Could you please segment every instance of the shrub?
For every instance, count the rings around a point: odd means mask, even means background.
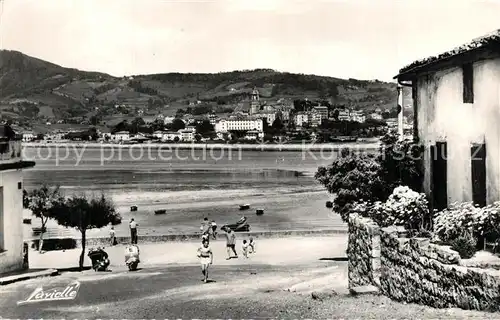
[[[428,203],[425,194],[416,192],[405,186],[401,186],[394,189],[386,202],[377,201],[372,203],[368,202],[359,202],[354,204],[351,211],[365,217],[371,218],[375,222],[382,227],[393,225],[403,225],[406,229],[413,230],[421,230],[423,218],[428,214]]]
[[[475,206],[470,202],[458,204],[456,203],[452,204],[446,209],[436,214],[434,221],[434,229],[438,237],[445,242],[449,242],[453,239],[460,236],[464,231],[469,232],[478,239],[482,239],[486,238],[490,241],[495,241],[500,238],[500,202],[496,202],[492,204],[482,208]]]
[[[476,251],[477,243],[476,239],[471,232],[464,232],[451,242],[451,249],[457,251],[462,259],[468,259],[473,257]]]

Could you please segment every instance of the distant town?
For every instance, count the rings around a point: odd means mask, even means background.
[[[47,132],[38,132],[33,129],[29,129],[14,120],[8,120],[15,132],[21,135],[24,142],[55,142],[88,141],[124,144],[130,144],[150,142],[208,142],[212,141],[232,143],[272,142],[291,143],[295,141],[334,142],[351,142],[361,139],[376,138],[397,127],[397,108],[389,109],[376,108],[369,111],[360,110],[344,105],[332,105],[328,100],[296,100],[280,99],[275,103],[261,102],[258,90],[254,88],[243,110],[226,110],[231,112],[215,114],[200,101],[190,102],[186,109],[178,109],[174,116],[167,116],[161,113],[151,114],[146,105],[142,108],[135,106],[132,110],[136,117],[129,120],[124,120],[114,125],[105,125],[95,116],[87,120],[81,119],[78,129],[70,128],[62,129],[57,126],[65,123],[62,119],[54,123],[48,122],[44,124]],[[412,134],[412,119],[404,115],[403,120],[405,134]],[[124,109],[129,106],[117,104],[114,109]],[[82,130],[81,125],[88,126]]]

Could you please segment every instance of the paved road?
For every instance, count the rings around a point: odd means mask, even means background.
[[[210,276],[215,282],[204,284],[201,280],[201,274],[199,265],[167,266],[149,267],[133,272],[115,268],[111,273],[96,273],[89,271],[78,273],[66,273],[57,277],[30,280],[0,287],[0,317],[10,318],[137,318],[236,318],[307,317],[311,302],[309,291],[320,282],[329,287],[346,287],[346,264],[329,261],[317,261],[304,265],[266,265],[258,264],[214,266]],[[56,287],[63,287],[77,279],[81,285],[76,299],[67,301],[38,302],[29,304],[17,305],[18,301],[24,300],[37,288],[41,286],[46,290]],[[287,292],[287,288],[297,292]]]

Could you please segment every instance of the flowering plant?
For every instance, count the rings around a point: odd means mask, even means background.
[[[394,189],[386,202],[360,202],[353,206],[352,211],[362,216],[369,217],[382,227],[393,225],[403,225],[407,229],[421,229],[423,219],[428,213],[428,203],[425,194],[419,193],[412,190],[406,186],[401,186]]]
[[[472,202],[459,203],[452,203],[448,208],[436,214],[434,218],[434,229],[438,237],[443,241],[448,242],[457,237],[465,231],[470,232],[477,237],[483,237],[497,240],[500,236],[500,202],[496,202],[485,207],[481,208],[474,206]]]

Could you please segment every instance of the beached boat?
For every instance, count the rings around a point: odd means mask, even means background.
[[[264,214],[264,210],[262,209],[257,209],[256,211],[256,215],[263,215]]]
[[[333,208],[333,202],[331,201],[326,201],[326,207],[329,208]]]
[[[28,218],[24,218],[23,220],[23,224],[31,224],[32,220]]]
[[[244,204],[239,206],[240,210],[246,210],[250,209],[250,204]]]
[[[131,206],[130,211],[132,211],[133,212],[138,210],[138,207],[136,206]]]
[[[156,210],[154,211],[155,215],[166,214],[166,210],[164,209],[159,209],[161,210]]]

